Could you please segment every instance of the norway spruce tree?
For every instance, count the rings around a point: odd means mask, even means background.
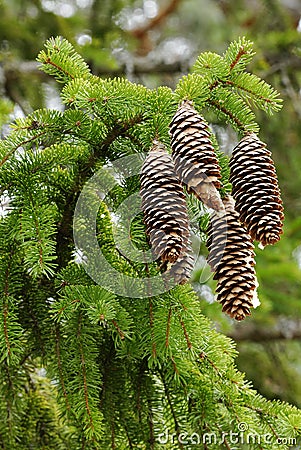
[[[241,321],[257,306],[254,249],[257,239],[265,245],[276,242],[280,236],[283,217],[280,193],[269,153],[262,159],[263,143],[258,154],[251,143],[239,146],[241,153],[232,163],[220,150],[208,123],[216,117],[232,126],[240,138],[258,142],[259,127],[253,109],[259,108],[270,114],[282,107],[277,92],[262,80],[247,71],[247,66],[254,54],[251,43],[244,38],[231,44],[223,56],[208,52],[201,54],[188,75],[182,77],[174,91],[164,86],[153,90],[121,78],[101,79],[90,73],[89,67],[65,39],[57,38],[48,40],[38,57],[41,69],[55,79],[60,87],[64,111],[45,109],[36,111],[24,118],[15,120],[0,147],[0,172],[1,194],[7,205],[0,221],[1,348],[0,395],[0,446],[4,449],[219,449],[223,448],[286,449],[295,444],[301,429],[301,413],[295,407],[275,401],[268,401],[256,392],[235,367],[236,350],[233,341],[216,331],[214,326],[202,313],[201,302],[188,281],[199,249],[192,251],[188,217],[199,230],[199,240],[208,241],[209,254],[208,261],[218,281],[217,298],[225,312]],[[236,212],[229,179],[232,165],[231,180],[239,207]],[[248,144],[252,148],[248,165]]]

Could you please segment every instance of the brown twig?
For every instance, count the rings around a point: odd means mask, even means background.
[[[154,28],[162,24],[172,12],[174,12],[177,7],[181,1],[182,0],[171,0],[170,3],[160,10],[157,15],[153,18],[145,25],[139,28],[135,29],[131,31],[131,34],[137,38],[140,39],[148,32]]]
[[[113,318],[112,322],[117,331],[119,335],[121,340],[124,340],[125,338],[125,336],[123,332],[116,321]]]
[[[59,71],[65,74],[66,76],[72,78],[70,79],[74,79],[74,76],[69,73],[69,72],[65,70],[60,66],[53,62],[49,56],[42,64],[47,65],[47,64],[52,66],[58,70]]]
[[[245,128],[245,127],[244,123],[239,120],[233,113],[223,106],[222,106],[220,102],[211,99],[209,102],[210,104],[216,108],[221,112],[230,118],[230,120],[236,124],[239,129],[243,131]]]
[[[230,71],[234,69],[234,68],[237,64],[243,55],[247,54],[246,50],[241,46],[237,54],[235,59],[232,62],[230,66]]]
[[[179,316],[179,320],[182,328],[183,330],[187,345],[188,349],[191,350],[192,348],[192,344],[188,335],[188,333],[183,320],[181,317],[182,316]]]
[[[175,11],[179,4],[180,4],[181,0],[171,0],[169,4],[162,8],[155,17],[150,20],[143,26],[130,31],[130,34],[140,41],[139,47],[136,52],[141,55],[145,55],[151,51],[153,46],[150,40],[149,35],[149,31],[150,31],[159,26],[167,19],[169,15]]]

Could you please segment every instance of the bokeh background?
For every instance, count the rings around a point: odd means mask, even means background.
[[[7,135],[9,122],[36,109],[45,107],[61,109],[57,86],[39,70],[35,58],[48,37],[60,35],[68,39],[89,64],[93,73],[102,77],[123,76],[152,88],[163,84],[173,88],[180,77],[187,72],[199,53],[207,50],[222,53],[232,40],[244,35],[255,43],[256,56],[249,69],[279,90],[284,101],[282,111],[270,117],[258,112],[258,121],[261,127],[260,138],[267,143],[275,160],[284,202],[286,218],[283,237],[276,246],[257,251],[257,272],[260,285],[259,293],[262,304],[244,323],[237,324],[224,316],[213,298],[214,282],[208,278],[202,262],[206,253],[205,247],[193,277],[193,284],[200,297],[204,313],[213,320],[217,328],[235,339],[239,351],[238,366],[253,383],[255,388],[269,398],[279,398],[301,407],[301,146],[301,0],[60,0],[0,0],[0,120],[2,137]],[[224,151],[229,154],[239,137],[225,124],[216,122],[211,124]],[[5,209],[5,193],[1,194],[0,212]]]

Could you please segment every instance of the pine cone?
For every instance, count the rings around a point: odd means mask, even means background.
[[[184,101],[175,114],[170,125],[171,145],[173,151],[172,154],[175,164],[175,168],[182,184],[186,186],[189,193],[192,193],[207,206],[216,210],[221,210],[223,207],[218,190],[221,186],[220,181],[221,176],[219,164],[211,141],[209,128],[203,117],[200,116],[189,101]]]
[[[232,184],[232,195],[236,201],[235,208],[239,213],[240,219],[244,224],[253,240],[259,241],[262,247],[268,244],[274,244],[279,240],[282,233],[283,221],[284,217],[283,208],[275,167],[270,152],[254,133],[244,137],[233,150],[230,162],[230,181]]]
[[[187,250],[188,244],[189,228],[186,201],[183,191],[175,172],[172,159],[165,149],[164,145],[156,141],[153,146],[143,165],[140,176],[141,182],[141,187],[140,194],[142,198],[142,207],[144,214],[144,219],[146,226],[146,231],[149,236],[153,252],[156,258],[161,258],[162,262],[166,262],[175,263],[179,258],[184,256]]]
[[[224,215],[216,212],[212,215],[208,235],[207,245],[209,252],[207,260],[211,268],[215,273],[214,277],[217,281],[216,298],[223,306],[222,310],[231,317],[239,321],[250,315],[250,308],[258,306],[259,302],[256,291],[258,284],[254,267],[255,263],[254,258],[254,246],[250,237],[240,222],[238,213],[234,208],[234,201],[231,196],[227,196],[223,201],[225,210]]]
[[[190,241],[188,241],[186,249],[183,256],[181,257],[173,264],[171,266],[167,272],[163,274],[163,278],[168,282],[172,280],[177,284],[183,285],[183,284],[187,283],[191,276],[191,273],[193,269],[195,261],[190,247]]]

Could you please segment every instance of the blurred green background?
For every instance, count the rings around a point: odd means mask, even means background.
[[[286,217],[283,237],[275,247],[257,250],[257,272],[260,285],[259,292],[262,305],[243,323],[235,324],[221,313],[220,305],[213,302],[214,283],[201,262],[194,274],[193,284],[200,297],[204,311],[216,324],[217,328],[235,339],[239,350],[238,365],[260,392],[269,398],[279,398],[301,407],[301,159],[301,0],[83,0],[0,0],[0,120],[2,136],[6,135],[9,121],[42,107],[62,108],[55,84],[39,71],[35,59],[47,37],[61,35],[68,39],[89,64],[93,73],[100,76],[126,76],[131,80],[152,87],[163,85],[174,87],[178,78],[187,72],[199,53],[207,50],[222,53],[232,40],[244,35],[255,43],[256,55],[250,69],[279,90],[284,101],[283,110],[271,117],[258,113],[258,121],[261,127],[260,138],[267,143],[275,160],[284,202]],[[230,128],[221,123],[212,123],[222,149],[229,155],[238,138]],[[2,195],[0,209],[5,207],[5,196]]]

